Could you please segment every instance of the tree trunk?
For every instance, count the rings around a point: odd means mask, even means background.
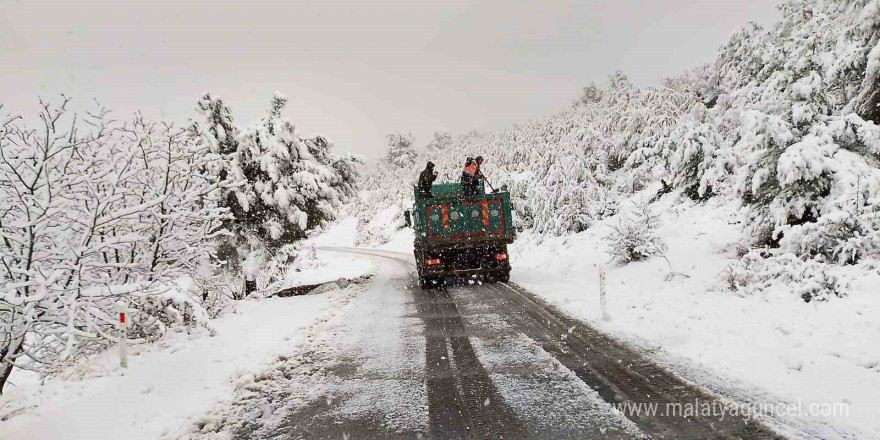
[[[873,81],[866,85],[859,97],[859,103],[855,109],[857,114],[864,119],[872,121],[876,124],[880,125],[880,81]]]
[[[859,94],[855,99],[854,111],[865,120],[869,120],[880,126],[880,72],[875,71],[871,72],[867,72],[861,86],[861,90]],[[871,51],[872,54],[880,49],[880,29],[875,28],[874,33],[870,39],[875,48]]]
[[[6,383],[13,369],[11,361],[7,362],[7,359],[13,359],[23,352],[23,338],[10,341],[10,344],[0,350],[0,395],[2,395]]]
[[[257,284],[255,279],[246,279],[245,281],[245,285],[244,294],[243,294],[241,299],[245,298],[252,293],[256,291],[256,284]]]

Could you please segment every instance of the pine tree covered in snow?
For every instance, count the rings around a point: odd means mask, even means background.
[[[682,189],[685,195],[696,200],[705,200],[715,195],[716,188],[720,190],[731,177],[737,164],[735,156],[731,155],[729,146],[715,125],[704,121],[697,117],[683,119],[671,132],[669,139],[674,139],[676,145],[670,158],[669,164],[673,177],[673,186]],[[695,112],[700,113],[701,104],[699,104]]]
[[[453,135],[448,132],[435,132],[430,142],[426,146],[426,151],[438,151],[443,150],[450,146],[453,142]]]
[[[603,90],[593,82],[583,88],[583,92],[581,96],[574,101],[574,106],[583,105],[587,105],[592,104],[598,102],[602,100]]]
[[[417,154],[415,144],[415,139],[411,133],[404,134],[402,133],[390,133],[386,135],[388,143],[388,150],[386,154],[386,159],[387,163],[392,165],[397,168],[405,168],[414,164]]]
[[[200,102],[201,120],[193,123],[191,128],[218,154],[228,157],[228,166],[223,175],[240,183],[226,191],[222,198],[224,206],[228,208],[234,217],[227,226],[234,234],[232,240],[224,244],[222,256],[234,267],[252,251],[266,251],[270,259],[276,250],[305,237],[307,232],[335,217],[336,210],[355,193],[354,181],[360,159],[353,155],[338,156],[331,153],[332,143],[321,135],[309,138],[298,135],[292,123],[281,115],[288,99],[279,93],[272,99],[269,111],[258,123],[244,129],[238,129],[232,121],[231,112],[220,100],[207,94]]]
[[[651,207],[646,201],[636,205],[634,210],[622,218],[618,224],[610,226],[611,230],[604,238],[609,247],[609,255],[622,264],[644,260],[656,255],[661,255],[666,251],[666,246],[656,233],[659,223],[659,216],[651,211]]]

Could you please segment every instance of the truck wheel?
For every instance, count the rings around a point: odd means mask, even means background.
[[[441,277],[419,277],[419,286],[423,289],[433,288],[442,286],[446,283],[444,279],[441,275]]]
[[[491,272],[485,274],[485,281],[492,284],[500,282],[505,282],[509,280],[509,272]]]

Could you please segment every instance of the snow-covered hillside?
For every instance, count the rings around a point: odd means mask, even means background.
[[[569,110],[494,133],[469,133],[457,136],[439,133],[423,149],[401,153],[405,146],[393,141],[389,156],[363,175],[361,186],[366,191],[355,209],[363,221],[372,220],[379,207],[404,206],[410,198],[412,181],[428,159],[437,164],[441,180],[456,181],[466,156],[482,155],[488,159],[483,169],[493,187],[507,186],[512,194],[518,226],[543,237],[581,232],[619,211],[625,199],[649,186],[675,192],[682,200],[730,202],[741,208],[738,216],[742,262],[729,287],[742,293],[755,293],[754,284],[760,280],[808,270],[818,284],[808,291],[798,291],[806,302],[848,295],[846,287],[824,272],[827,265],[855,265],[869,272],[880,251],[880,130],[871,95],[875,97],[880,36],[880,1],[842,0],[838,1],[793,1],[782,4],[783,19],[768,31],[751,24],[736,33],[721,47],[715,60],[654,87],[637,88],[620,72],[611,75],[605,87],[589,86]],[[371,240],[375,232],[369,229],[362,239]]]

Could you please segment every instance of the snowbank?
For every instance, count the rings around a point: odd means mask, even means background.
[[[245,301],[237,303],[235,313],[229,313],[212,322],[212,333],[205,331],[195,335],[177,333],[165,338],[156,346],[137,346],[132,351],[128,371],[119,370],[116,349],[78,366],[69,379],[50,380],[43,386],[33,382],[17,384],[0,400],[4,415],[21,407],[37,407],[0,424],[0,438],[31,439],[94,439],[105,438],[154,439],[201,416],[217,401],[227,399],[233,394],[233,380],[263,365],[271,355],[287,351],[297,344],[303,331],[328,304],[326,296],[305,296],[290,298],[271,298],[260,301]]]
[[[353,279],[374,272],[376,263],[352,255],[333,252],[322,252],[313,248],[309,252],[313,255],[305,255],[286,269],[285,280],[270,286],[272,292],[285,288],[325,283],[342,278]]]
[[[341,427],[356,426],[363,420],[381,420],[390,432],[423,432],[427,422],[427,404],[422,377],[424,369],[424,341],[414,304],[400,293],[409,283],[409,267],[399,263],[390,263],[377,268],[376,278],[366,285],[353,284],[331,293],[329,298],[333,306],[310,326],[302,342],[269,364],[261,372],[241,378],[235,398],[216,406],[185,431],[179,439],[225,440],[231,438],[301,438],[302,432],[311,433],[306,438],[329,438],[327,433],[335,431],[326,420],[328,416]],[[349,438],[343,428],[338,438]],[[308,430],[317,427],[317,434]]]
[[[310,295],[287,298],[269,298],[257,301],[249,300],[235,302],[234,310],[188,333],[182,328],[175,328],[155,344],[138,344],[130,348],[129,369],[119,370],[118,350],[114,349],[80,363],[42,384],[35,374],[17,371],[10,380],[11,385],[0,401],[0,438],[31,439],[91,439],[108,438],[152,439],[179,431],[207,413],[216,402],[231,399],[236,383],[243,377],[262,369],[268,360],[294,350],[310,325],[331,309],[340,305],[329,301],[327,295]],[[344,277],[353,278],[373,271],[375,267],[369,261],[334,252],[319,252],[314,264],[290,276],[291,283],[316,284]]]
[[[876,418],[880,405],[876,392],[880,387],[880,327],[874,318],[880,314],[880,273],[861,267],[840,268],[840,275],[851,279],[849,296],[820,303],[807,303],[785,286],[765,290],[761,295],[743,296],[725,290],[722,271],[736,256],[740,235],[733,204],[677,205],[662,204],[665,211],[659,235],[667,244],[669,265],[660,257],[620,267],[610,262],[602,237],[607,231],[607,221],[579,234],[542,240],[526,234],[511,247],[512,280],[574,315],[646,349],[655,358],[691,380],[731,398],[760,404],[781,402],[801,403],[806,412],[810,404],[848,404],[850,414],[836,417],[799,415],[778,420],[801,436],[808,432],[821,438],[844,437],[847,433],[861,437],[880,437],[880,421]],[[598,288],[599,267],[607,268],[607,297],[610,322],[602,322]]]
[[[320,247],[354,247],[357,240],[357,233],[358,219],[355,217],[347,217],[329,226],[326,231],[315,237],[308,240],[312,245]]]

